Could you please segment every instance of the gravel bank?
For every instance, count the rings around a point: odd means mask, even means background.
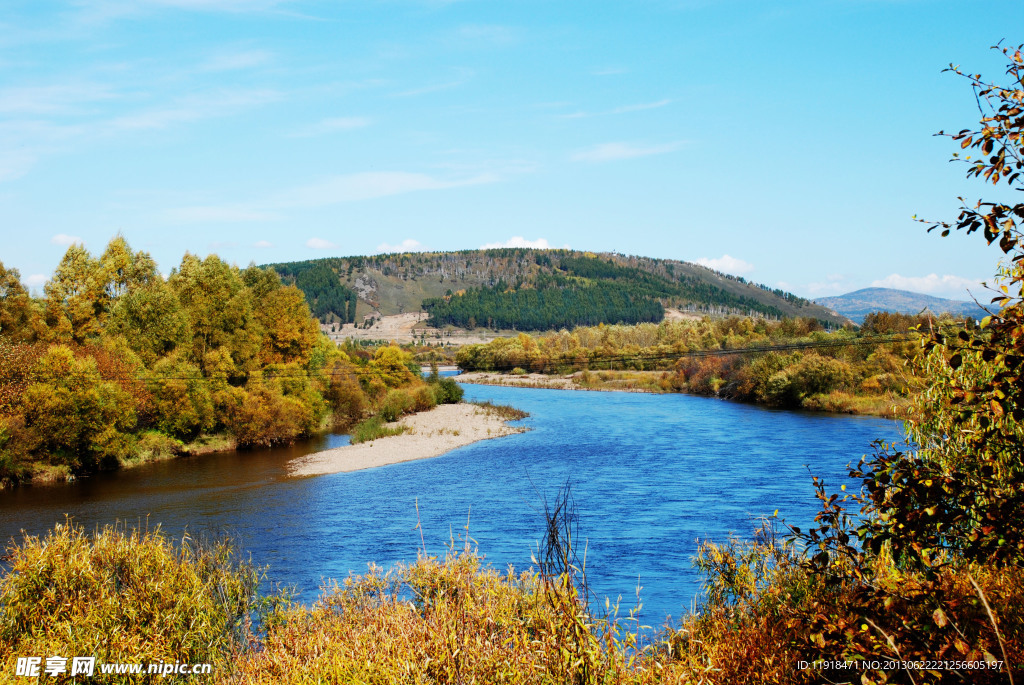
[[[288,465],[292,476],[308,476],[352,471],[438,456],[459,447],[479,441],[524,432],[527,428],[509,425],[491,410],[472,404],[449,404],[438,406],[428,411],[404,417],[398,422],[409,428],[403,434],[381,438],[374,441],[327,450],[304,456]]]

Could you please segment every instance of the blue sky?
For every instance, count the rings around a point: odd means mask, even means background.
[[[983,22],[970,3],[921,0],[652,0],[641,2],[529,0],[3,0],[0,23],[0,260],[38,290],[71,242],[81,241],[97,255],[117,232],[153,256],[166,273],[187,253],[216,253],[238,265],[412,249],[455,250],[507,244],[564,247],[697,261],[812,298],[879,284],[956,298],[993,273],[999,254],[977,236],[940,239],[910,217],[954,219],[958,197],[998,197],[948,161],[955,145],[933,133],[973,126],[979,116],[968,83],[941,70],[951,62],[996,78],[1004,72],[1000,56],[987,48],[999,40],[1024,42],[1024,2],[986,2]]]

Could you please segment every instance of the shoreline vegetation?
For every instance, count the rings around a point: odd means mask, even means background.
[[[714,393],[692,393],[663,388],[668,373],[657,371],[582,371],[564,375],[557,374],[490,372],[475,371],[461,373],[458,377],[458,383],[524,388],[606,392],[621,392],[662,394],[678,392],[735,401],[742,401],[735,398]],[[895,418],[902,418],[910,404],[909,398],[895,393],[878,396],[862,396],[834,393],[829,406],[804,406],[793,408],[808,411],[815,411]]]
[[[202,259],[188,253],[165,279],[148,253],[134,250],[118,235],[97,258],[79,244],[70,246],[45,288],[43,298],[33,298],[21,284],[18,270],[0,268],[0,487],[58,481],[165,458],[234,448],[246,449],[289,444],[329,430],[345,430],[375,416],[388,423],[404,415],[461,400],[462,392],[455,382],[434,374],[425,380],[413,352],[390,344],[368,349],[356,344],[336,345],[322,333],[301,290],[283,283],[275,271],[252,266],[241,270],[212,255]]]
[[[439,456],[458,448],[479,441],[525,432],[528,428],[508,425],[508,421],[526,417],[526,412],[488,404],[460,403],[437,406],[430,410],[403,417],[395,425],[401,431],[355,444],[326,450],[301,457],[288,465],[292,476],[309,476],[354,471]]]
[[[878,313],[869,315],[860,330],[845,328],[828,332],[814,319],[790,319],[779,322],[737,317],[711,319],[664,321],[659,324],[603,325],[545,334],[526,334],[463,347],[456,352],[461,382],[523,387],[695,394],[792,409],[905,418],[913,395],[926,386],[928,371],[922,348],[922,331],[958,325],[950,318]]]

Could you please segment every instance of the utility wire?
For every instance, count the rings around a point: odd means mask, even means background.
[[[846,340],[826,340],[799,342],[739,348],[695,350],[654,355],[637,354],[579,358],[545,362],[541,368],[580,369],[609,364],[622,363],[654,362],[690,358],[715,357],[825,348],[859,347],[863,346],[893,344],[921,340],[921,335],[895,334],[894,335]],[[314,378],[325,379],[345,378],[355,380],[375,373],[371,370],[357,367],[353,369],[326,371],[311,371],[302,373],[265,371],[259,373],[213,374],[206,376],[109,376],[103,380],[122,381],[162,382],[177,380],[209,382],[218,381],[239,381],[261,376],[264,380],[293,379],[297,380]],[[521,363],[529,364],[529,360],[488,365],[491,371],[511,370]]]

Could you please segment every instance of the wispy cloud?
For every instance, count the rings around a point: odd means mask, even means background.
[[[674,101],[670,99],[663,99],[658,101],[647,103],[641,103],[621,106],[608,110],[596,112],[588,112],[580,111],[562,115],[559,115],[560,118],[571,119],[587,118],[592,117],[614,115],[647,110],[660,108],[670,104]]]
[[[787,291],[803,293],[811,297],[817,297],[840,294],[854,290],[857,286],[853,285],[854,281],[849,274],[832,273],[827,275],[825,281],[817,281],[808,283],[801,287],[796,287],[784,282],[777,283],[777,287]]]
[[[82,237],[60,233],[51,237],[50,242],[52,244],[62,246],[69,246],[80,243],[84,243]]]
[[[48,278],[45,274],[32,274],[23,279],[23,284],[29,288],[41,287],[47,282]]]
[[[505,46],[517,43],[521,40],[522,32],[518,29],[508,26],[488,24],[468,24],[458,27],[456,34],[462,40],[475,44],[483,43],[489,46]]]
[[[378,245],[376,249],[376,253],[383,254],[393,253],[416,252],[426,251],[428,248],[418,241],[413,239],[406,239],[396,245],[385,243]]]
[[[252,68],[272,62],[273,54],[263,50],[249,50],[216,55],[200,65],[200,70],[214,72],[228,71]]]
[[[0,113],[27,115],[64,115],[86,111],[89,105],[102,101],[110,100],[117,97],[115,90],[108,84],[94,83],[72,83],[31,86],[11,87],[0,89]]]
[[[234,116],[282,98],[281,92],[267,89],[219,89],[195,92],[143,108],[126,109],[124,102],[140,99],[137,92],[129,96],[130,87],[117,88],[101,84],[85,84],[81,86],[68,85],[27,88],[0,89],[0,114],[8,113],[15,116],[0,121],[0,182],[26,175],[38,160],[73,151],[84,145],[92,145],[97,141],[142,131],[153,131],[201,122],[208,119]],[[118,113],[111,113],[107,101],[113,101],[118,107]]]
[[[456,75],[455,79],[438,82],[415,88],[397,92],[392,94],[393,97],[413,97],[456,88],[461,86],[468,82],[474,74],[474,70],[466,68],[455,69]]]
[[[535,240],[530,240],[526,239],[522,236],[514,236],[503,242],[487,243],[480,246],[480,249],[515,248],[553,249],[548,240],[544,238],[539,238]],[[561,249],[569,249],[569,244],[564,244]]]
[[[402,172],[363,172],[352,174],[335,176],[315,184],[290,190],[282,194],[274,200],[275,205],[283,207],[312,208],[340,203],[372,199],[425,190],[441,190],[495,182],[499,178],[493,174],[486,173],[462,179],[448,180],[420,173]]]
[[[254,243],[252,247],[263,249],[273,248],[275,246],[270,242],[265,240],[261,240]]]
[[[250,108],[281,100],[282,95],[277,91],[268,89],[255,89],[253,90],[226,90],[185,97],[170,105],[115,118],[110,123],[111,128],[117,130],[141,130],[162,129],[175,124],[188,123],[211,118],[233,115]]]
[[[337,244],[325,239],[314,237],[306,241],[305,245],[309,248],[321,250],[328,249],[335,249],[339,247]]]
[[[572,156],[572,160],[587,162],[603,162],[621,160],[663,154],[678,150],[683,144],[682,140],[669,143],[653,145],[638,145],[622,142],[615,142],[600,144],[578,152]]]
[[[968,298],[968,289],[977,294],[983,290],[981,284],[984,279],[972,279],[950,274],[940,275],[934,273],[919,277],[905,276],[894,273],[884,278],[873,281],[870,286],[907,290],[935,295],[954,297],[959,300]]]
[[[371,119],[364,117],[338,117],[334,118],[325,118],[313,124],[300,128],[289,135],[289,137],[312,137],[336,132],[362,128],[370,125]]]
[[[260,13],[285,4],[290,0],[80,0],[77,4],[81,7],[87,16],[93,18],[114,18],[133,14],[150,8],[168,8],[184,10],[208,12],[224,12],[235,13],[256,11]]]
[[[0,182],[12,180],[25,175],[35,163],[37,158],[37,154],[24,151],[4,151],[0,150]]]
[[[619,67],[609,67],[591,71],[592,75],[599,76],[604,76],[619,75],[623,74],[628,73],[627,69]]]
[[[741,259],[735,258],[725,253],[722,257],[716,258],[709,258],[703,257],[696,260],[697,265],[698,264],[717,271],[734,275],[742,275],[754,271],[754,265]]]
[[[330,177],[313,184],[285,190],[264,200],[208,206],[188,206],[166,209],[160,215],[164,220],[175,223],[255,222],[281,220],[287,210],[316,209],[342,203],[368,200],[420,191],[443,190],[496,182],[501,178],[492,172],[451,179],[446,179],[421,173],[401,172],[364,172]],[[320,247],[310,244],[322,240],[314,237],[306,245],[318,249],[336,247],[333,243]],[[265,245],[257,244],[256,247],[270,247],[269,243]]]
[[[269,221],[281,219],[280,215],[274,213],[241,206],[192,206],[168,209],[162,214],[165,219],[174,223],[227,223]]]

